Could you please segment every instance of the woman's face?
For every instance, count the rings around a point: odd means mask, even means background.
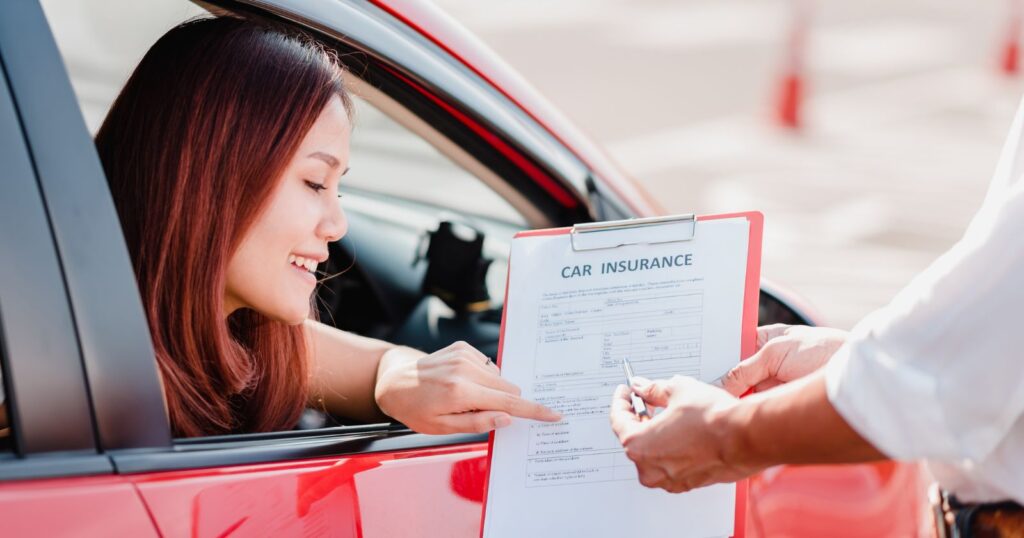
[[[229,314],[239,308],[251,308],[271,318],[293,324],[300,323],[309,316],[311,295],[316,285],[315,267],[328,258],[328,242],[338,240],[347,232],[347,222],[337,196],[339,181],[348,168],[350,124],[346,110],[340,98],[336,96],[329,102],[302,141],[276,185],[271,197],[229,261],[224,301],[225,313]]]

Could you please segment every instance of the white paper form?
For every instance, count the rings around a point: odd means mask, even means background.
[[[739,362],[749,225],[746,218],[697,221],[694,240],[650,245],[638,244],[591,251],[573,251],[569,235],[529,236],[513,240],[502,355],[502,376],[521,387],[524,396],[541,402],[563,413],[563,421],[553,424],[516,419],[511,426],[495,432],[483,533],[486,538],[533,536],[580,536],[709,537],[733,535],[736,485],[718,485],[676,495],[640,486],[634,464],[626,458],[609,425],[608,409],[615,386],[624,383],[622,357],[630,358],[637,375],[663,379],[680,373],[711,382]]]

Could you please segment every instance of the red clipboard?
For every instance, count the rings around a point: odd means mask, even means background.
[[[696,216],[695,222],[739,218],[746,218],[749,224],[747,262],[744,284],[744,296],[741,319],[741,331],[740,360],[744,360],[754,354],[756,350],[757,328],[763,229],[764,218],[762,213],[755,211]],[[746,523],[747,501],[749,485],[747,479],[736,482],[736,496],[733,538],[742,538],[746,536]],[[483,536],[490,477],[490,470],[495,434],[492,430],[489,436],[488,444],[487,465],[488,470],[484,482],[484,492],[481,508],[480,536]],[[504,349],[506,312],[508,303],[509,278],[512,270],[510,259],[507,275],[502,319],[500,326],[498,354],[496,361],[500,369]],[[543,236],[568,235],[573,231],[573,227],[564,227],[524,231],[517,233],[513,238]]]

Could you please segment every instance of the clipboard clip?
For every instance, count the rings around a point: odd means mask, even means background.
[[[675,215],[578,224],[574,225],[570,233],[571,244],[574,251],[584,251],[615,248],[630,244],[652,244],[693,240],[695,233],[696,218],[694,214]]]

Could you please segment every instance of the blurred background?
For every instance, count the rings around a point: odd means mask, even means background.
[[[763,275],[805,296],[833,325],[848,328],[864,315],[886,303],[908,281],[958,239],[982,199],[1024,87],[1018,78],[1003,71],[1004,46],[1018,37],[1012,25],[1016,0],[833,0],[811,1],[771,0],[437,0],[439,4],[492,47],[599,143],[670,212],[715,212],[756,209],[766,214]],[[795,59],[805,86],[800,129],[783,128],[777,120],[780,86]],[[801,50],[793,57],[793,31],[804,32]]]
[[[1021,0],[613,0],[437,0],[439,5],[483,40],[598,142],[670,212],[702,213],[757,209],[766,215],[763,276],[805,297],[832,325],[848,328],[864,315],[886,303],[911,278],[958,239],[982,198],[1022,92],[1020,77],[1005,70],[1005,47],[1019,40],[1013,10]],[[90,127],[95,129],[114,95],[144,51],[166,29],[201,10],[180,0],[97,2],[43,0]],[[790,74],[803,82],[803,98],[780,110],[781,88]],[[373,145],[358,149],[359,135],[384,119],[366,114],[357,125],[352,155],[368,155]],[[789,127],[780,121],[780,112],[788,113]],[[393,148],[394,136],[379,137]],[[115,39],[105,29],[119,27]]]

